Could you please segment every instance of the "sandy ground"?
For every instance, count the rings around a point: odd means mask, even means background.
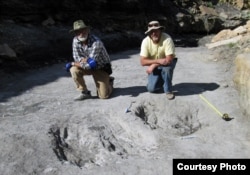
[[[64,63],[22,74],[1,77],[0,111],[0,173],[6,175],[48,174],[59,175],[94,174],[159,175],[172,174],[172,162],[174,158],[250,158],[249,123],[239,108],[237,92],[234,88],[232,80],[232,66],[215,60],[216,59],[212,52],[203,47],[196,48],[177,48],[178,62],[174,74],[173,82],[176,95],[175,100],[169,101],[163,93],[151,94],[147,92],[145,87],[147,79],[145,69],[139,65],[139,50],[132,50],[113,55],[111,55],[114,72],[115,81],[114,85],[115,89],[111,98],[106,100],[97,99],[93,79],[86,76],[87,85],[94,98],[83,101],[77,102],[72,100],[78,93],[70,76],[64,69]],[[222,113],[227,113],[232,120],[226,121],[201,98],[200,94]]]

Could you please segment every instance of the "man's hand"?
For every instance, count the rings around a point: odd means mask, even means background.
[[[90,70],[90,69],[94,70],[97,66],[97,65],[96,61],[92,58],[87,58],[89,59],[84,58],[82,60],[81,58],[80,65],[81,67],[86,70]]]
[[[172,60],[172,58],[168,57],[164,58],[162,58],[157,60],[157,61],[160,65],[164,65],[165,66],[171,64]]]
[[[150,64],[152,65],[148,66],[146,72],[149,74],[151,74],[155,68],[159,66],[158,64]]]
[[[87,58],[85,58],[83,57],[80,61],[80,63],[86,63],[87,62]]]

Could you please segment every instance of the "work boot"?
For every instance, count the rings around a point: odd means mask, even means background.
[[[80,101],[86,99],[91,98],[91,92],[87,90],[83,91],[82,92],[80,95],[80,96],[77,97],[73,100],[77,101]]]
[[[170,92],[166,93],[168,100],[171,100],[175,98],[175,97],[174,93]]]

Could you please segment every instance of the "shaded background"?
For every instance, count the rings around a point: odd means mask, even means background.
[[[36,0],[32,1],[24,0],[10,0],[8,1],[1,1],[0,30],[0,65],[1,71],[10,72],[21,70],[21,71],[32,68],[36,68],[50,64],[72,60],[71,45],[73,35],[69,33],[75,20],[82,19],[91,26],[92,32],[102,39],[109,53],[112,53],[129,49],[140,47],[141,40],[145,37],[144,33],[147,29],[147,23],[151,20],[159,20],[166,28],[166,32],[170,34],[173,38],[176,46],[198,46],[198,41],[201,37],[214,34],[223,29],[227,29],[234,28],[243,24],[249,17],[249,2],[242,0],[225,1],[214,0],[210,1],[190,0],[176,0],[172,1],[168,0],[157,0],[153,1],[145,0],[94,0],[90,1],[84,0]]]

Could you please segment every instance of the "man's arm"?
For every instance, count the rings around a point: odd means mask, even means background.
[[[72,43],[72,47],[73,55],[74,62],[79,62],[81,58],[78,51],[78,42],[77,44],[78,40],[77,42],[76,38],[74,38]]]
[[[150,59],[146,57],[141,56],[140,59],[141,65],[144,66],[149,66],[153,64],[159,64],[158,61],[159,60],[151,59]]]
[[[141,56],[140,59],[141,65],[144,66],[148,66],[153,65],[157,66],[162,65],[166,65],[170,64],[173,60],[174,59],[174,55],[169,55],[164,58],[156,59],[150,59],[146,57]]]
[[[148,66],[146,70],[146,71],[148,74],[152,73],[154,69],[160,65],[158,62],[160,61],[158,60],[152,60],[146,57],[141,56],[140,59],[142,67],[143,66]]]

